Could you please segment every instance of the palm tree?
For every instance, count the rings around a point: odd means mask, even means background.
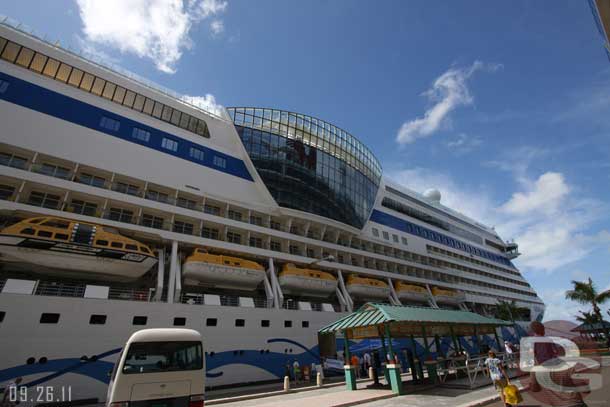
[[[574,318],[583,324],[585,329],[587,325],[591,326],[596,323],[599,322],[598,318],[591,312],[587,312],[580,310],[579,309],[579,313],[582,315],[578,315]],[[596,333],[595,333],[593,333],[593,335],[597,340],[598,336]],[[591,336],[591,333],[586,335]]]
[[[514,323],[518,317],[520,313],[520,308],[516,304],[514,300],[510,302],[501,300],[499,300],[496,306],[496,311],[495,313],[497,318],[504,320],[510,321]]]
[[[610,300],[610,289],[599,293],[596,287],[589,277],[587,282],[572,281],[573,289],[565,292],[565,298],[586,305],[591,305],[592,309],[592,314],[596,317],[597,321],[601,323],[605,333],[606,338],[610,338],[610,333],[607,327],[603,323],[603,319],[599,305],[600,305],[609,300]]]

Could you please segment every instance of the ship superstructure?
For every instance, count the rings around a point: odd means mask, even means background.
[[[510,260],[519,255],[516,244],[502,241],[495,231],[441,205],[438,191],[421,195],[384,179],[380,164],[368,147],[343,129],[314,117],[276,109],[235,106],[216,116],[176,96],[84,58],[15,28],[5,20],[0,27],[0,212],[3,228],[0,234],[0,328],[3,334],[0,382],[24,375],[28,383],[45,383],[56,386],[71,382],[74,398],[104,398],[107,375],[126,337],[142,327],[186,326],[201,331],[206,342],[209,386],[272,380],[283,376],[285,364],[295,358],[306,364],[316,361],[317,330],[370,300],[399,304],[461,309],[492,315],[499,300],[512,301],[523,311],[515,318],[524,321],[543,318],[544,304]]]

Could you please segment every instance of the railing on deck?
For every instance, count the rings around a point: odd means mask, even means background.
[[[86,284],[74,283],[60,283],[44,281],[40,281],[37,286],[35,291],[35,295],[49,296],[72,297],[83,297],[85,292]]]

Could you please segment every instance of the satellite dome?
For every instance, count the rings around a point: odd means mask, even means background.
[[[423,196],[427,199],[431,201],[439,203],[441,199],[441,194],[439,190],[435,189],[429,189],[424,192]]]

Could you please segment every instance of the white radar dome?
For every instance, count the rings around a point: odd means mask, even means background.
[[[429,189],[424,192],[423,196],[427,199],[434,202],[440,202],[441,198],[441,194],[439,190],[435,189]]]

